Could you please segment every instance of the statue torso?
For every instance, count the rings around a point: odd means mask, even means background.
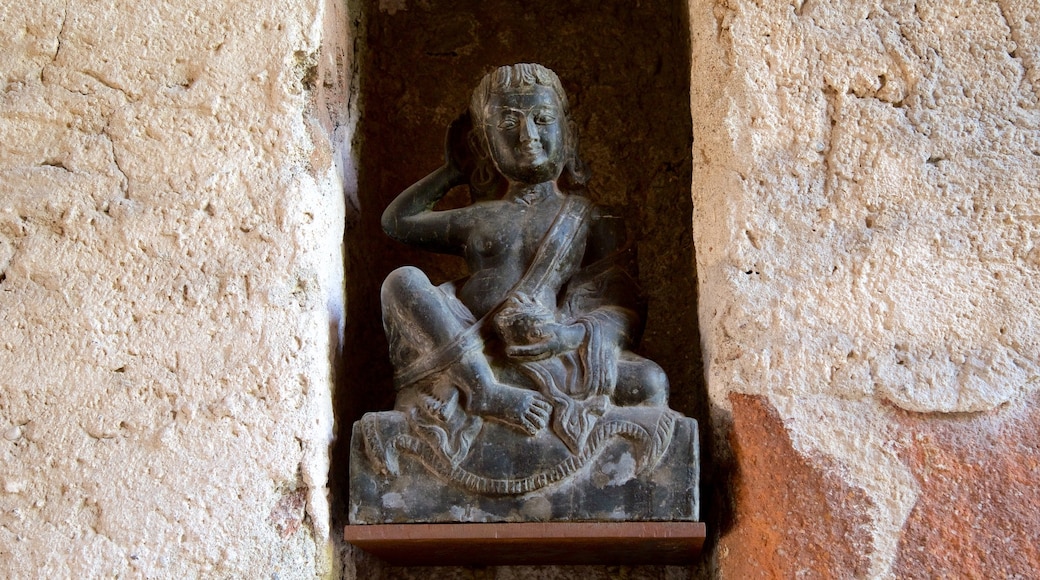
[[[529,204],[504,200],[485,202],[472,207],[473,216],[464,254],[471,274],[458,293],[460,300],[479,318],[501,303],[527,270],[542,241],[560,211],[565,198],[559,195],[535,201]],[[574,271],[581,257],[576,260],[567,260],[568,264],[553,281],[543,287],[536,299],[552,308],[556,307],[556,296],[561,285]]]

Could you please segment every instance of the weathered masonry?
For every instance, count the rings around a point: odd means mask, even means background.
[[[344,426],[366,410],[389,408],[393,396],[376,300],[378,284],[391,268],[410,262],[447,279],[459,271],[456,263],[422,259],[378,233],[378,217],[391,197],[434,167],[445,127],[466,102],[468,88],[493,65],[539,61],[560,72],[575,108],[598,202],[623,208],[638,234],[641,282],[649,291],[644,353],[669,372],[673,407],[700,420],[707,456],[703,502],[710,535],[703,562],[697,567],[452,569],[441,573],[503,577],[818,577],[1025,576],[1040,567],[1038,386],[1040,229],[1040,12],[1035,2],[1008,0],[581,2],[465,3],[434,0],[111,3],[0,1],[0,570],[5,577],[421,577],[427,572],[391,568],[339,543],[346,466]]]

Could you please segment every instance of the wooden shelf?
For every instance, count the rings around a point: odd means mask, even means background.
[[[485,566],[490,565],[641,564],[665,564],[678,565],[692,563],[700,553],[706,533],[705,524],[700,522],[554,522],[550,523],[487,523],[347,525],[343,536],[348,542],[394,565],[408,566],[455,565]]]

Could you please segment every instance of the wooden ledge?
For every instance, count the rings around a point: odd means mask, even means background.
[[[679,565],[692,563],[700,553],[706,533],[705,524],[700,522],[620,522],[600,523],[578,522],[553,522],[549,523],[487,523],[347,525],[343,534],[346,541],[394,565],[405,566],[455,565],[486,566],[491,565],[640,564],[662,564]]]

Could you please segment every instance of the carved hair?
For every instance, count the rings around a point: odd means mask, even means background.
[[[589,179],[588,170],[577,154],[578,135],[570,116],[567,96],[556,73],[540,64],[521,63],[501,67],[483,77],[472,96],[469,109],[473,125],[469,138],[469,145],[476,159],[476,166],[470,178],[471,197],[476,200],[500,197],[505,185],[505,179],[494,165],[484,126],[487,121],[485,114],[488,103],[492,94],[500,94],[520,88],[541,85],[552,89],[559,100],[565,119],[564,136],[565,164],[557,185],[566,191],[582,190]]]

